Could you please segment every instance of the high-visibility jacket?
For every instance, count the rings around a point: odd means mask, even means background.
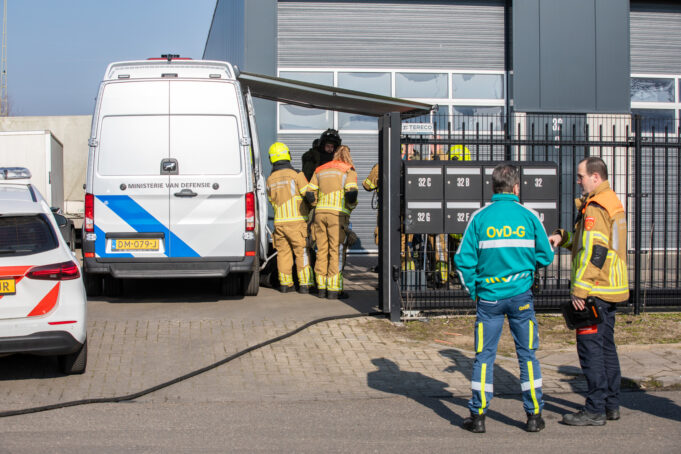
[[[464,233],[463,238],[454,259],[461,282],[474,300],[478,297],[487,301],[495,301],[521,294],[532,287],[535,269],[549,265],[553,261],[554,253],[545,230],[536,213],[520,204],[517,196],[509,193],[499,193],[492,196],[492,203],[474,212]]]
[[[629,297],[629,289],[627,265],[627,233],[626,214],[622,205],[616,194],[610,187],[608,181],[604,181],[592,193],[581,199],[576,200],[578,216],[573,233],[560,229],[555,232],[562,236],[561,246],[572,250],[571,294],[583,299],[591,295],[612,303],[626,301]]]
[[[332,161],[317,168],[308,186],[307,192],[312,192],[315,196],[315,209],[316,213],[329,212],[333,213],[350,215],[351,211],[357,206],[357,200],[351,203],[346,200],[346,192],[357,191],[357,175],[354,169],[350,165],[340,161]]]
[[[307,189],[307,181],[303,173],[299,172],[292,168],[289,162],[285,162],[280,165],[277,162],[273,167],[273,171],[267,180],[266,185],[269,200],[274,209],[274,224],[297,222],[307,222],[309,209],[303,201],[303,197]]]
[[[378,189],[379,168],[377,163],[372,168],[368,177],[362,182],[363,188],[367,191],[373,191]]]

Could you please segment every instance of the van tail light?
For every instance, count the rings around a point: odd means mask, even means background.
[[[85,197],[84,222],[84,227],[86,232],[94,232],[94,198],[93,194],[86,193]]]
[[[26,274],[27,278],[39,280],[71,280],[79,278],[80,274],[78,267],[72,260],[60,263],[35,267],[31,268]]]
[[[246,221],[246,231],[253,231],[255,228],[255,196],[253,192],[248,192],[250,193],[246,193],[246,215],[245,213]]]

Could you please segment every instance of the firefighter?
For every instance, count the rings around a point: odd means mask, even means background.
[[[539,342],[531,288],[534,282],[533,275],[537,268],[547,266],[553,261],[554,253],[544,228],[536,213],[519,204],[520,179],[518,168],[503,163],[495,168],[492,175],[493,195],[491,204],[475,212],[465,231],[460,247],[455,256],[455,262],[462,284],[476,303],[475,356],[472,377],[472,397],[468,404],[471,416],[464,421],[463,427],[472,432],[485,433],[485,415],[493,395],[493,368],[498,344],[506,315],[514,339],[519,363],[523,406],[527,416],[526,431],[538,432],[546,426],[541,414],[543,406],[540,365],[534,354]]]
[[[315,218],[312,226],[317,246],[317,255],[315,267],[316,281],[320,298],[338,299],[348,297],[343,291],[343,281],[342,272],[344,265],[346,239],[348,232],[350,213],[356,207],[358,194],[357,177],[351,157],[349,146],[340,146],[335,152],[333,160],[317,168],[308,186],[306,199],[315,206]]]
[[[273,240],[274,246],[277,251],[277,266],[281,292],[285,293],[294,289],[294,285],[292,271],[294,254],[296,266],[300,293],[309,293],[310,288],[313,284],[313,275],[307,247],[307,226],[308,208],[303,200],[308,183],[303,174],[292,167],[289,148],[281,142],[275,142],[269,149],[269,157],[272,164],[272,171],[266,183],[268,198],[274,209],[274,227]]]
[[[601,158],[590,157],[579,162],[577,170],[577,181],[583,191],[582,199],[576,200],[578,216],[572,233],[558,228],[549,239],[554,246],[559,245],[572,250],[571,303],[576,310],[584,310],[586,297],[594,297],[598,311],[602,313],[603,320],[600,324],[578,329],[576,333],[577,349],[581,367],[586,378],[587,390],[585,407],[577,413],[563,415],[564,424],[579,426],[602,426],[609,420],[620,419],[619,400],[621,373],[614,337],[616,304],[629,300],[629,288],[627,266],[627,233],[626,214],[622,204],[609,184],[607,166]]]
[[[330,161],[334,158],[334,154],[337,148],[342,144],[342,140],[337,130],[329,128],[317,139],[313,142],[313,146],[302,156],[302,169],[307,181],[311,180],[316,168]]]
[[[435,271],[434,275],[435,279],[435,283],[437,287],[445,287],[448,285],[449,277],[449,249],[448,245],[449,239],[447,234],[429,235],[429,248],[435,252]],[[438,147],[430,158],[433,160],[448,160],[451,158],[446,151],[439,147]]]
[[[378,183],[379,173],[379,167],[376,163],[372,168],[368,177],[363,181],[362,185],[365,190],[370,192],[375,190],[378,194],[378,189],[379,181]],[[379,239],[378,218],[377,220],[377,224],[374,231],[375,244],[378,245],[379,243]]]

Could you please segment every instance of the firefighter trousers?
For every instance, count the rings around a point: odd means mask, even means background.
[[[581,367],[587,381],[587,389],[585,409],[590,412],[602,414],[607,410],[615,410],[619,408],[621,374],[620,367],[614,336],[616,305],[596,298],[596,304],[604,320],[599,324],[588,327],[577,329],[576,336],[577,350]]]
[[[277,260],[278,274],[280,285],[290,287],[294,285],[292,272],[294,254],[299,284],[301,286],[310,286],[313,282],[312,270],[310,263],[307,247],[307,224],[304,222],[293,222],[289,223],[282,223],[276,224],[273,236],[274,246],[277,251]]]
[[[535,354],[539,341],[532,294],[530,290],[519,295],[496,301],[479,300],[477,304],[477,316],[475,330],[475,340],[476,354],[473,368],[472,383],[472,397],[468,404],[471,412],[475,414],[485,414],[493,395],[493,371],[497,348],[506,315],[508,317],[510,329],[515,343],[520,370],[520,377],[523,405],[526,414],[539,414],[544,407],[540,366]]]
[[[345,215],[326,212],[316,212],[313,226],[317,249],[315,268],[316,281],[318,289],[339,292],[343,290],[343,282],[342,273],[346,253],[345,249],[346,231],[348,225],[349,217]]]

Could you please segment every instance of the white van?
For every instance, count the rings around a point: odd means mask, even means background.
[[[166,56],[165,58],[112,63],[108,66],[97,97],[89,145],[83,237],[85,283],[90,295],[102,292],[112,297],[120,291],[120,278],[156,278],[221,277],[225,294],[257,295],[259,287],[260,260],[267,248],[265,227],[267,220],[266,200],[250,94],[243,92],[233,66],[226,62],[189,60]]]

